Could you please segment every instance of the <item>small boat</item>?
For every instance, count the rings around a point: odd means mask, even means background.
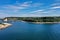
[[[7,17],[5,20],[4,18],[4,21],[8,21]]]

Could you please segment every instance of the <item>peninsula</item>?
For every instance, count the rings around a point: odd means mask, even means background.
[[[12,25],[13,24],[7,23],[0,23],[0,29],[4,29]]]

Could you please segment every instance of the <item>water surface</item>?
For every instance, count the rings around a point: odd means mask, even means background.
[[[12,26],[9,27],[3,30],[0,30],[0,40],[60,40],[60,24],[59,23],[53,24],[37,24],[25,22],[21,22],[15,21],[17,22],[11,22]]]

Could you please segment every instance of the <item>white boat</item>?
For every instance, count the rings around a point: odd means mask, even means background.
[[[8,21],[7,17],[5,20],[4,18],[4,21]]]

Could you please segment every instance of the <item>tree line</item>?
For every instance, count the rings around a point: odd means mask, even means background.
[[[60,17],[8,17],[4,18],[5,20],[7,18],[9,20],[15,20],[16,21],[17,20],[22,21],[33,22],[60,22]]]

